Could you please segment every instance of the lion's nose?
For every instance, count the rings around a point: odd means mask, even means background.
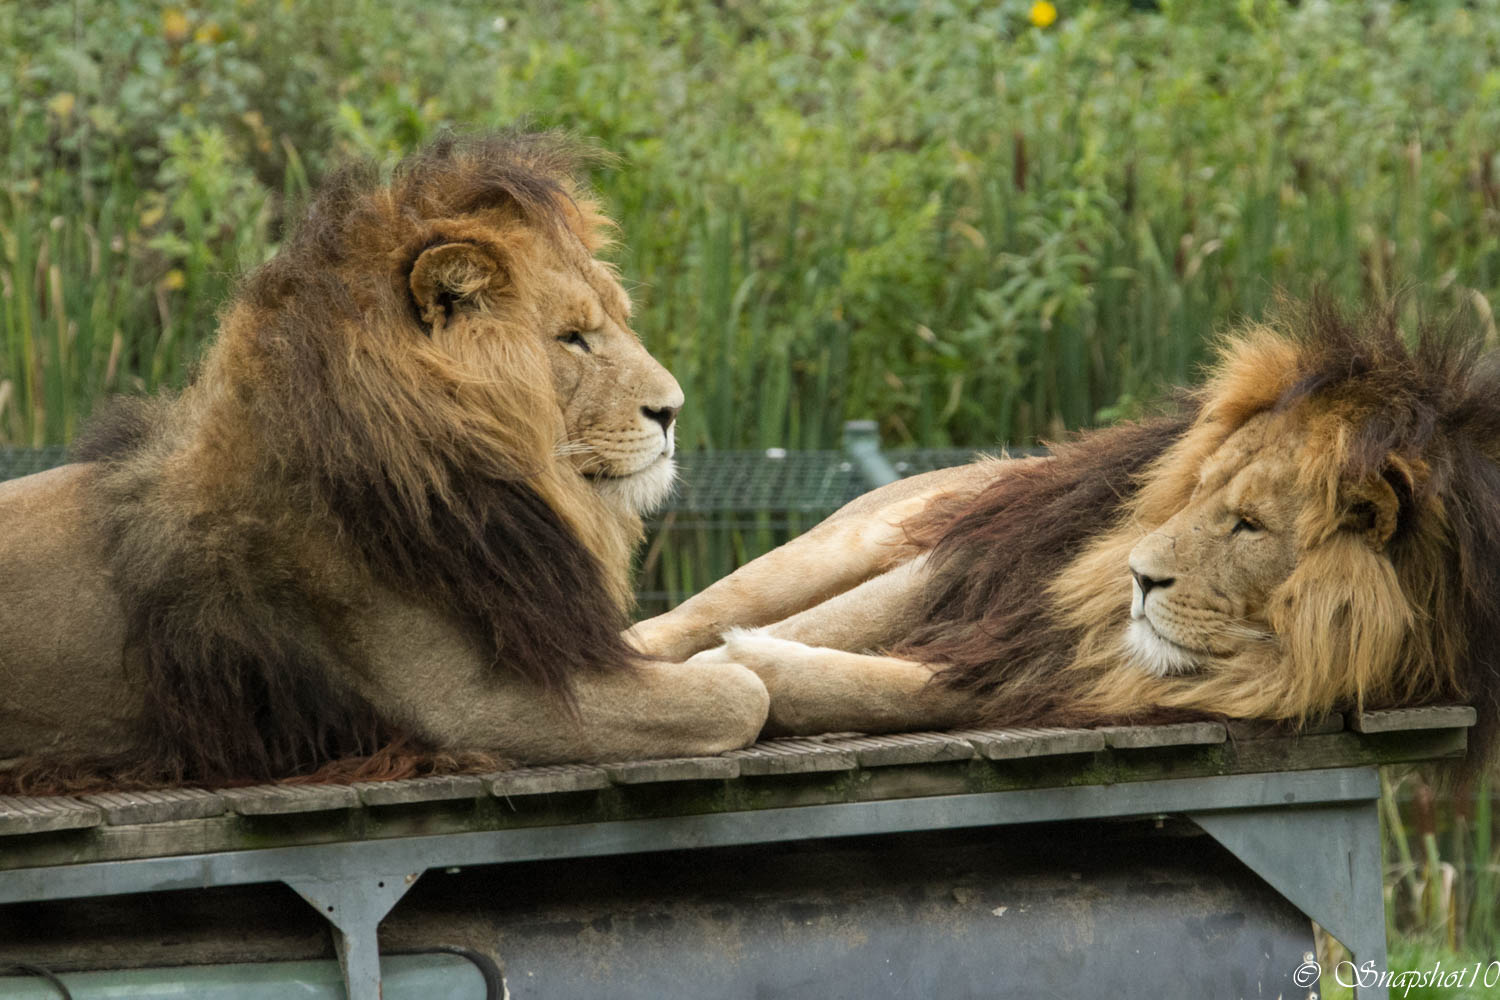
[[[1131,567],[1131,574],[1141,591],[1142,600],[1154,588],[1164,588],[1170,586],[1176,578],[1170,577],[1153,578]]]
[[[662,428],[664,433],[668,431],[680,410],[680,406],[670,406],[656,407],[642,406],[642,413],[649,419],[658,423]]]

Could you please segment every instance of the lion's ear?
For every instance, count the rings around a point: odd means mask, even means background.
[[[1361,481],[1346,482],[1341,491],[1342,527],[1362,535],[1373,548],[1382,551],[1411,513],[1415,491],[1414,477],[1411,468],[1399,458],[1391,456],[1380,474]]]
[[[429,247],[420,254],[412,265],[409,277],[409,287],[422,320],[434,333],[460,308],[481,303],[487,291],[491,291],[502,274],[500,263],[484,248],[472,242],[450,242]]]

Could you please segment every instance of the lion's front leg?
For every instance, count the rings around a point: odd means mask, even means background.
[[[806,533],[751,562],[697,594],[672,611],[637,624],[627,635],[639,649],[665,660],[680,660],[718,644],[722,635],[731,628],[760,627],[783,620],[814,607],[908,561],[920,553],[906,533],[903,523],[924,511],[937,498],[976,494],[1000,474],[1004,462],[985,461],[905,479],[860,497]]]
[[[822,602],[912,556],[899,522],[921,509],[921,500],[912,500],[880,515],[825,521],[808,532],[749,563],[715,583],[666,614],[639,623],[627,634],[633,643],[648,654],[667,660],[680,660],[718,643],[723,633],[734,627],[756,627],[776,622]]]
[[[768,712],[768,695],[762,681],[748,668],[725,661],[706,670],[680,663],[652,662],[576,673],[571,679],[571,700],[525,678],[495,660],[473,634],[426,605],[385,592],[359,621],[363,669],[354,679],[367,699],[403,728],[438,748],[483,750],[527,764],[542,764],[711,755],[748,745],[756,739]]]
[[[735,662],[748,667],[762,679],[770,695],[770,710],[763,736],[807,735],[848,731],[872,733],[909,730],[951,728],[971,722],[973,700],[949,689],[934,679],[936,666],[892,657],[853,653],[776,638],[760,630],[731,632],[724,646],[700,654],[689,661],[688,666]]]
[[[929,555],[924,553],[827,600],[759,630],[768,637],[851,652],[866,652],[894,645],[908,635],[924,614],[927,584],[930,580]]]
[[[513,675],[463,666],[464,681],[438,691],[430,685],[420,701],[411,702],[405,715],[415,730],[440,747],[483,749],[528,764],[613,761],[717,755],[755,742],[768,712],[768,696],[763,682],[749,669],[726,661],[705,668],[669,663],[648,663],[625,669],[575,677],[571,706],[554,693]]]

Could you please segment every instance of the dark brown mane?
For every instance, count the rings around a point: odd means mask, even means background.
[[[1097,535],[1114,527],[1141,474],[1191,423],[1188,413],[1094,431],[1053,447],[1050,460],[1029,463],[1002,478],[960,510],[936,510],[924,521],[909,526],[916,540],[936,541],[931,558],[935,571],[918,629],[892,654],[949,666],[940,680],[988,704],[987,717],[1001,725],[1045,719],[1057,725],[1071,722],[1070,692],[1058,683],[1058,673],[1071,655],[1073,639],[1055,617],[1047,584]]]
[[[496,661],[567,698],[573,674],[630,664],[634,656],[619,635],[628,623],[627,610],[609,597],[603,568],[527,482],[536,469],[505,467],[510,456],[476,453],[458,428],[420,445],[419,455],[392,456],[389,436],[433,422],[428,412],[392,412],[390,424],[379,419],[388,401],[364,398],[345,361],[352,344],[330,333],[341,316],[402,313],[409,298],[405,277],[416,249],[429,242],[432,221],[500,208],[541,229],[561,228],[579,167],[594,154],[563,134],[512,133],[442,140],[402,162],[387,189],[377,185],[369,167],[347,168],[315,202],[285,250],[246,283],[249,300],[261,305],[291,292],[292,305],[269,310],[256,342],[271,373],[264,417],[284,463],[306,475],[380,578],[398,581],[409,591],[470,620]],[[343,275],[351,264],[374,272],[382,259],[394,268],[390,287],[363,288]],[[335,315],[318,319],[326,334],[307,337],[308,301],[330,307]],[[417,478],[391,467],[402,460],[421,469]],[[408,313],[409,335],[422,336],[419,321]],[[448,401],[439,398],[430,409],[435,416]]]

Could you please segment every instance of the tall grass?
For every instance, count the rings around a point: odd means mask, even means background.
[[[1500,892],[1500,851],[1494,841],[1494,775],[1484,775],[1468,793],[1446,801],[1435,795],[1421,768],[1390,772],[1382,776],[1382,806],[1391,889],[1388,910],[1392,926],[1399,934],[1437,948],[1500,958]]]
[[[1483,776],[1469,793],[1445,800],[1435,795],[1424,768],[1395,768],[1382,773],[1381,809],[1384,843],[1390,971],[1412,973],[1391,994],[1431,1000],[1476,1000],[1496,994],[1484,981],[1494,982],[1500,953],[1500,898],[1496,892],[1500,869],[1500,854],[1494,842],[1494,775]],[[1353,991],[1342,987],[1332,973],[1335,963],[1350,957],[1335,944],[1323,958],[1323,997],[1349,1000]],[[1435,970],[1453,978],[1450,985],[1436,984]],[[1353,978],[1346,966],[1342,977],[1346,983]],[[1418,976],[1428,974],[1425,986]]]
[[[834,447],[845,418],[876,417],[890,445],[1019,443],[1132,412],[1165,384],[1190,378],[1211,332],[1261,311],[1274,288],[1330,287],[1347,298],[1411,287],[1411,308],[1488,307],[1499,286],[1500,2],[1163,4],[1158,14],[1114,3],[1064,4],[1062,20],[1044,31],[1026,24],[1023,5],[952,2],[530,4],[498,14],[492,4],[451,0],[411,13],[367,0],[340,5],[203,0],[186,5],[75,3],[0,7],[0,42],[19,69],[0,89],[7,182],[0,200],[0,443],[65,443],[98,394],[181,382],[237,272],[272,253],[287,207],[336,159],[353,153],[389,160],[444,127],[531,120],[595,136],[621,159],[594,178],[621,223],[621,266],[637,287],[641,333],[688,390],[681,430],[686,447]]]

